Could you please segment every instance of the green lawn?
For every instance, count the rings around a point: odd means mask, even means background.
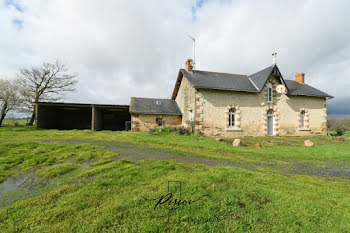
[[[16,119],[13,118],[9,119],[4,119],[3,124],[5,126],[15,126],[15,125],[19,126],[23,125],[22,126],[26,125],[27,122],[29,122],[25,119]]]
[[[180,151],[197,153],[207,157],[232,159],[232,155],[239,156],[250,156],[255,157],[292,159],[305,160],[350,160],[350,141],[347,133],[345,142],[333,141],[331,136],[301,137],[246,137],[242,139],[243,146],[234,148],[231,144],[232,140],[227,139],[223,142],[217,142],[213,139],[194,135],[188,135],[180,136],[173,132],[161,134],[150,134],[146,132],[117,132],[107,131],[93,132],[89,130],[74,130],[70,131],[58,130],[35,130],[31,127],[24,127],[6,127],[0,128],[0,141],[4,140],[8,142],[51,140],[64,140],[77,139],[90,140],[113,141],[120,141],[138,143],[151,145],[157,147],[173,149]],[[303,142],[307,139],[311,139],[315,145],[314,147],[305,147]],[[257,143],[263,148],[257,150],[253,145]]]
[[[310,149],[303,146],[304,138],[290,137],[242,138],[244,146],[235,149],[229,142],[217,142],[212,139],[193,135],[181,136],[173,133],[161,134],[151,134],[139,132],[92,132],[87,130],[81,131],[36,130],[31,127],[2,127],[0,131],[0,183],[5,184],[7,179],[28,173],[36,175],[38,181],[45,181],[48,185],[25,198],[21,197],[13,201],[10,196],[4,196],[13,202],[0,201],[0,232],[188,232],[350,232],[350,180],[346,179],[298,175],[288,175],[277,174],[267,171],[255,172],[233,167],[210,167],[203,165],[178,163],[174,160],[160,161],[151,160],[131,161],[118,159],[119,155],[107,150],[104,146],[92,145],[85,142],[94,141],[112,141],[132,142],[138,145],[146,144],[156,148],[183,151],[182,157],[191,152],[203,157],[232,159],[244,157],[258,162],[260,158],[294,159],[299,161],[350,160],[350,141],[335,142],[329,137],[316,137],[311,139],[316,145]],[[154,208],[156,201],[144,200],[155,198],[167,193],[168,181],[181,181],[181,200],[193,200],[205,195],[201,200],[190,205],[181,205],[182,209],[170,210],[171,205],[164,204]],[[72,144],[60,143],[60,140],[67,142],[74,139],[85,141],[80,144]],[[252,145],[260,142],[262,149],[256,149]],[[178,192],[174,192],[175,198],[179,197]],[[167,223],[169,213],[171,223]],[[182,219],[180,223],[174,220]]]

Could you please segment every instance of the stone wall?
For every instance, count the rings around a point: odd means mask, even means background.
[[[154,129],[158,128],[158,125],[156,121],[157,117],[158,117],[162,118],[163,122],[163,127],[171,127],[179,125],[183,124],[182,123],[182,118],[181,116],[173,115],[160,115],[140,114],[135,114],[133,115],[132,116],[132,131],[148,131],[148,129]]]
[[[183,115],[182,120],[182,124],[185,125],[192,127],[194,122],[189,121],[189,115],[192,110],[193,117],[192,117],[194,121],[195,117],[195,90],[186,78],[182,78],[181,84],[177,95],[175,99]]]
[[[196,131],[211,136],[220,135],[229,137],[252,136],[263,136],[267,135],[267,110],[272,109],[274,118],[273,122],[274,128],[274,135],[324,135],[327,133],[326,120],[326,102],[324,98],[297,96],[288,96],[284,94],[280,94],[275,91],[276,86],[281,82],[274,77],[272,77],[267,81],[273,85],[273,103],[267,103],[267,89],[266,85],[261,93],[236,92],[201,89],[197,90],[196,95]],[[235,127],[228,129],[228,112],[231,107],[235,108],[236,116]],[[300,112],[305,110],[305,127],[300,130]]]

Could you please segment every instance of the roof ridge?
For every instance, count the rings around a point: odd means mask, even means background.
[[[269,66],[258,71],[248,75],[248,76],[252,76],[253,75],[261,72],[266,70],[270,68],[273,68],[278,65],[272,65],[270,66]]]
[[[193,70],[196,71],[201,71],[215,73],[226,74],[239,75],[243,76],[247,76],[249,75],[243,74],[232,73],[224,72],[211,71],[207,70]]]
[[[136,97],[132,96],[131,98],[146,99],[162,100],[173,100],[170,98],[159,98],[145,97]]]

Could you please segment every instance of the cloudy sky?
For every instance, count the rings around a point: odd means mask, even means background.
[[[67,96],[64,101],[119,104],[128,104],[131,96],[160,97],[170,97],[173,89],[179,68],[184,67],[185,59],[193,57],[193,45],[188,35],[196,37],[196,69],[247,74],[251,74],[272,64],[271,52],[278,52],[277,63],[284,77],[292,79],[297,72],[305,72],[307,83],[337,97],[328,102],[329,116],[350,116],[350,0],[292,0],[288,1],[274,0],[178,0],[174,1],[156,0],[132,0],[128,1],[102,0],[1,0],[0,7],[0,78],[13,78],[20,67],[39,65],[43,62],[58,59],[70,66],[70,72],[79,72],[79,81],[76,92]]]

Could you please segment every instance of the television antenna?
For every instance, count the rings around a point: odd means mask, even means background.
[[[190,35],[187,35],[191,38],[189,39],[192,39],[193,43],[193,61],[195,65],[195,43],[196,39]]]
[[[275,53],[272,53],[273,59],[273,64],[276,64],[277,56],[277,52],[273,52]]]

